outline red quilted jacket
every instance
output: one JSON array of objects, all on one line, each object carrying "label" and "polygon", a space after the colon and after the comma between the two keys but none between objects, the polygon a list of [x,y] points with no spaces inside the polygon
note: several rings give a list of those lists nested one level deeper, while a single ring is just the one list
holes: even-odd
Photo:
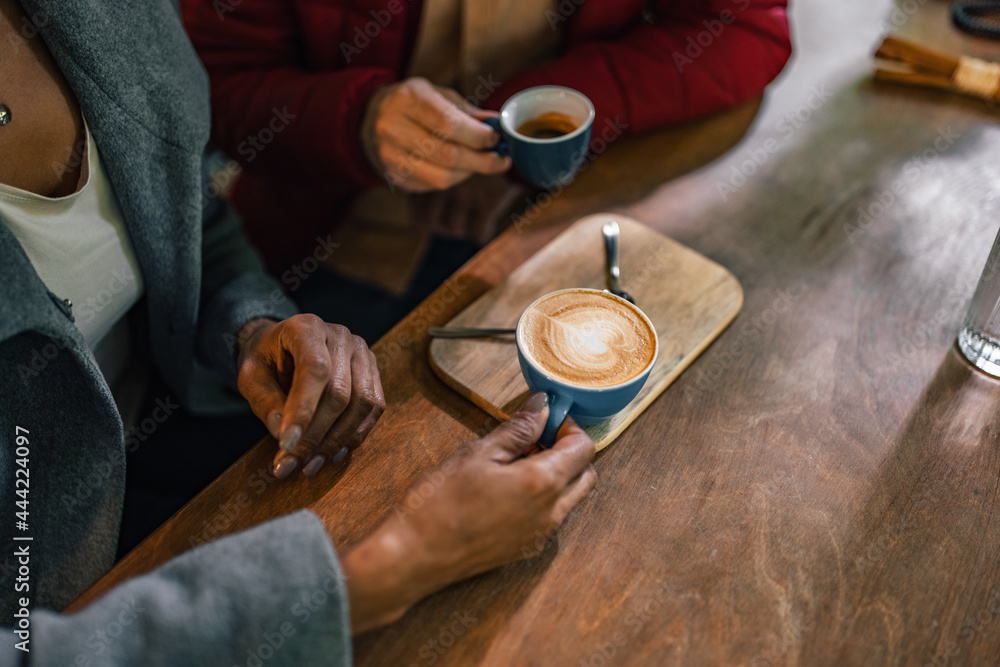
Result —
[{"label": "red quilted jacket", "polygon": [[[353,193],[381,182],[364,157],[359,140],[359,126],[366,101],[377,88],[405,77],[423,5],[421,0],[181,0],[182,15],[191,38],[210,75],[214,141],[245,168],[232,195],[252,239],[263,252],[271,269],[279,272],[315,243],[315,237],[331,227]],[[791,52],[784,0],[561,0],[551,19],[562,23],[566,40],[561,58],[524,72],[500,85],[482,106],[497,109],[513,92],[539,84],[560,84],[581,90],[594,102],[597,112],[594,138],[609,119],[618,119],[631,134],[708,114],[755,97],[780,72]]]}]

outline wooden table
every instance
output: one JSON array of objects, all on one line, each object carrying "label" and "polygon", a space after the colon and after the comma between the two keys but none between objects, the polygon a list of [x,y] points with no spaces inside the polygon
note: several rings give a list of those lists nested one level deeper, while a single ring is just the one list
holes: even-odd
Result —
[{"label": "wooden table", "polygon": [[[690,174],[738,140],[756,113],[756,104],[650,138],[618,142],[560,197],[502,235],[376,345],[389,408],[371,438],[349,461],[315,479],[263,484],[274,443],[261,443],[95,586],[80,602],[205,540],[308,506],[317,511],[345,549],[374,529],[418,472],[495,422],[442,384],[427,367],[425,326],[443,323],[582,215],[604,210],[624,211],[732,269],[747,292],[737,321],[596,462],[601,485],[572,513],[554,543],[540,556],[455,585],[421,603],[397,623],[356,639],[358,665],[875,665],[997,665],[1000,657],[1000,384],[974,371],[955,350],[955,336],[1000,220],[1000,138],[995,114],[981,104],[949,95],[873,85],[870,56],[892,8],[887,2],[794,3],[796,59],[772,90],[746,138],[723,158]],[[949,26],[944,2],[916,0],[894,15],[900,32],[931,46],[1000,59],[1000,46],[961,36]]]}]

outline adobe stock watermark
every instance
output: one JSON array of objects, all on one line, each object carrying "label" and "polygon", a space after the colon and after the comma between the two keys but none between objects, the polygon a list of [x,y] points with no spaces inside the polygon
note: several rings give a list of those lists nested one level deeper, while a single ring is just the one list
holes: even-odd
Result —
[{"label": "adobe stock watermark", "polygon": [[83,324],[90,324],[105,309],[114,301],[115,296],[127,289],[134,284],[136,277],[130,266],[110,271],[112,276],[105,287],[99,290],[96,295],[91,296],[78,306],[77,318]]},{"label": "adobe stock watermark", "polygon": [[473,625],[480,620],[468,612],[455,612],[449,617],[450,623],[441,630],[436,637],[430,639],[422,645],[418,651],[418,656],[422,661],[421,663],[413,662],[408,667],[419,667],[421,665],[432,666],[453,647],[459,638],[465,635]]},{"label": "adobe stock watermark", "polygon": [[649,598],[635,604],[623,620],[622,625],[611,634],[608,640],[596,644],[593,651],[589,656],[582,658],[576,663],[576,667],[605,667],[612,664],[617,653],[628,645],[632,638],[636,637],[651,619],[661,613],[661,609],[669,599],[677,595],[677,590],[674,585],[660,581]]},{"label": "adobe stock watermark", "polygon": [[114,453],[111,457],[94,462],[86,472],[82,472],[76,476],[75,485],[67,486],[61,489],[62,493],[61,501],[67,510],[71,512],[78,511],[78,505],[87,502],[95,492],[106,493],[108,486],[108,481],[117,471],[124,472],[124,464],[119,453]]},{"label": "adobe stock watermark", "polygon": [[385,9],[377,10],[373,9],[369,12],[373,19],[368,21],[362,26],[355,26],[351,42],[341,41],[340,50],[345,62],[350,65],[354,57],[361,54],[364,49],[368,47],[393,20],[397,16],[403,12],[404,6],[402,0],[390,0],[387,4]]},{"label": "adobe stock watermark", "polygon": [[807,290],[806,281],[801,281],[793,286],[774,291],[774,297],[769,306],[742,326],[738,336],[730,341],[726,347],[716,352],[706,361],[692,387],[702,393],[710,391],[724,374],[746,353],[750,346],[759,342],[766,331],[770,330],[781,316],[789,311],[803,296]]},{"label": "adobe stock watermark", "polygon": [[[105,287],[79,304],[75,317],[81,324],[90,324],[106,308],[111,305],[115,297],[135,282],[135,276],[130,267],[126,267],[111,270],[111,277]],[[27,386],[30,380],[36,379],[67,346],[60,340],[45,336],[49,341],[40,347],[33,348],[27,364],[19,364],[17,370],[22,383]]]},{"label": "adobe stock watermark", "polygon": [[139,616],[145,612],[145,608],[139,605],[134,597],[129,600],[119,603],[120,610],[117,615],[112,617],[103,627],[96,630],[86,638],[86,646],[90,651],[78,653],[73,661],[72,665],[90,665],[93,658],[103,655],[118,639],[128,628],[139,621]]},{"label": "adobe stock watermark", "polygon": [[[281,283],[286,286],[287,292],[281,289],[274,289],[267,293],[267,301],[274,305],[284,302],[308,280],[333,255],[333,251],[339,248],[341,244],[331,242],[332,233],[324,237],[317,236],[315,245],[312,252],[283,272],[280,277]],[[222,338],[229,352],[234,354],[240,342],[239,333],[223,332]]]},{"label": "adobe stock watermark", "polygon": [[136,423],[125,435],[126,450],[131,453],[137,450],[142,443],[158,430],[159,426],[166,422],[181,406],[173,401],[170,395],[161,398],[157,398],[149,415]]},{"label": "adobe stock watermark", "polygon": [[40,10],[30,14],[25,11],[25,15],[20,18],[21,25],[19,30],[8,33],[8,41],[15,50],[19,49],[40,34],[41,29],[48,25],[51,16],[43,10]]},{"label": "adobe stock watermark", "polygon": [[[427,501],[434,496],[441,487],[458,471],[462,461],[460,456],[455,456],[459,451],[471,449],[475,440],[471,440],[462,444],[439,465],[423,474],[415,485],[407,490],[403,502],[396,502],[393,507],[393,511],[398,519],[402,522],[406,522],[408,518],[423,508]],[[473,437],[477,439],[482,438],[491,431],[485,427],[474,430]]]},{"label": "adobe stock watermark", "polygon": [[[449,141],[452,130],[466,115],[457,107],[453,107],[450,111],[446,127],[435,128],[430,135],[417,143],[415,151],[409,153],[403,163],[395,165],[393,169],[386,169],[383,173],[383,178],[391,192],[395,192],[397,188],[414,174],[417,168],[445,143]],[[477,80],[478,85],[472,93],[464,98],[467,103],[474,107],[478,107],[485,101],[501,86],[503,82],[495,79],[492,73],[485,75],[478,75]]]},{"label": "adobe stock watermark", "polygon": [[252,162],[269,144],[273,142],[277,135],[283,132],[298,115],[289,112],[286,105],[280,110],[272,107],[272,115],[268,122],[255,133],[249,135],[237,146],[237,153],[248,163]]},{"label": "adobe stock watermark", "polygon": [[780,635],[771,641],[769,646],[752,658],[750,662],[750,667],[772,667],[778,664],[785,658],[793,647],[800,646],[805,633],[809,631],[808,625],[794,619],[789,619]]},{"label": "adobe stock watermark", "polygon": [[922,5],[926,4],[927,0],[903,0],[898,6],[894,6],[888,18],[879,22],[881,32],[885,34],[896,31],[903,27],[918,10]]},{"label": "adobe stock watermark", "polygon": [[[211,179],[206,179],[202,185],[199,199],[188,203],[184,214],[200,225],[206,204],[220,197],[237,177],[242,173],[244,166],[235,159],[228,157],[224,166],[214,171]],[[248,135],[237,147],[237,151],[248,165],[254,161],[275,139],[277,135],[282,133],[298,115],[290,113],[285,105],[280,111],[274,106],[270,120],[256,132]]]},{"label": "adobe stock watermark", "polygon": [[670,261],[675,254],[665,247],[661,247],[654,252],[647,254],[643,260],[634,262],[627,266],[626,276],[623,282],[623,289],[634,291],[649,282],[650,279],[662,276],[660,269],[670,265]]},{"label": "adobe stock watermark", "polygon": [[316,244],[311,254],[303,258],[299,263],[295,263],[281,275],[281,281],[288,288],[289,292],[294,292],[331,257],[333,253],[341,244],[331,242],[331,234],[324,237],[316,236]]},{"label": "adobe stock watermark", "polygon": [[[678,72],[683,73],[685,67],[691,65],[704,54],[705,50],[710,48],[725,31],[726,26],[731,25],[736,21],[736,13],[730,9],[723,9],[715,19],[706,19],[702,21],[702,25],[705,29],[694,35],[689,35],[686,41],[684,52],[674,51],[671,57]],[[737,5],[737,11],[744,11],[751,5],[750,0],[731,0],[732,4]]]},{"label": "adobe stock watermark", "polygon": [[[957,662],[951,663],[951,658],[958,658],[963,650],[958,640],[964,640],[965,645],[971,644],[977,635],[981,634],[990,626],[1000,613],[1000,588],[993,588],[988,603],[974,615],[965,618],[954,640],[948,642],[939,650],[930,657],[930,662],[926,663],[925,667],[945,667],[950,664],[966,664]],[[995,636],[995,629],[991,634]]]},{"label": "adobe stock watermark", "polygon": [[919,480],[906,507],[894,518],[881,527],[877,535],[867,541],[860,556],[855,559],[854,564],[860,573],[864,573],[870,568],[884,563],[891,553],[918,524],[917,518],[913,514],[920,512],[920,508],[933,508],[942,501],[941,489],[957,484],[961,476],[961,471],[957,463],[950,459],[947,468],[942,471],[937,471],[932,479],[925,477]]},{"label": "adobe stock watermark", "polygon": [[559,29],[561,23],[567,21],[586,0],[560,0],[555,9],[547,8],[544,15],[551,29],[555,31]]},{"label": "adobe stock watermark", "polygon": [[[950,285],[945,295],[940,301],[940,305],[933,315],[896,333],[898,341],[890,354],[891,364],[902,364],[910,362],[917,354],[933,345],[950,346],[955,336],[956,315],[961,317],[968,302],[976,287],[976,281]],[[946,329],[947,333],[943,340],[940,336],[942,330]]]},{"label": "adobe stock watermark", "polygon": [[225,19],[225,15],[235,10],[235,8],[242,4],[243,0],[212,0],[212,6],[221,22]]},{"label": "adobe stock watermark", "polygon": [[769,161],[772,156],[780,151],[783,144],[793,137],[834,94],[826,88],[825,82],[811,87],[805,101],[794,110],[783,115],[775,125],[775,134],[779,135],[766,138],[759,147],[750,147],[744,150],[745,158],[732,164],[728,178],[724,180],[717,180],[716,185],[717,191],[723,202],[728,201],[729,196],[745,186],[751,177]]},{"label": "adobe stock watermark", "polygon": [[[402,501],[394,503],[392,510],[397,519],[404,523],[412,516],[421,510],[426,504],[448,480],[458,472],[467,458],[458,453],[464,451],[473,452],[477,441],[492,433],[497,427],[495,419],[491,416],[484,415],[484,421],[478,427],[472,428],[471,438],[461,444],[445,458],[442,463],[422,474],[407,490]],[[537,529],[531,541],[521,547],[522,558],[528,559],[543,552],[558,532],[559,525],[544,533]]]},{"label": "adobe stock watermark", "polygon": [[229,530],[252,504],[252,496],[248,493],[244,492],[221,504],[218,508],[209,518],[202,521],[202,530],[197,533],[188,537],[188,543],[192,548],[212,541],[227,534]]},{"label": "adobe stock watermark", "polygon": [[51,168],[54,175],[58,178],[63,178],[67,172],[74,171],[80,168],[87,153],[87,141],[85,137],[74,144],[70,155],[66,161],[62,162],[55,161],[51,163]]},{"label": "adobe stock watermark", "polygon": [[32,349],[30,358],[27,364],[19,364],[17,370],[22,383],[27,386],[30,380],[37,378],[60,353],[67,347],[62,341],[54,338],[46,337],[49,340],[40,347],[36,347]]},{"label": "adobe stock watermark", "polygon": [[226,534],[235,523],[252,504],[255,497],[263,495],[277,480],[272,473],[271,466],[261,466],[246,477],[246,484],[250,491],[244,491],[219,506],[214,513],[202,522],[202,529],[197,534],[188,536],[188,543],[192,548],[212,541]]},{"label": "adobe stock watermark", "polygon": [[386,336],[380,344],[376,353],[378,370],[384,373],[388,366],[415,343],[416,339],[410,332],[411,330],[421,332],[432,326],[440,324],[439,317],[452,308],[452,306],[469,287],[465,277],[458,275],[446,280],[438,292],[404,318],[407,327],[395,334],[391,340]]},{"label": "adobe stock watermark", "polygon": [[[533,195],[525,198],[526,209],[520,214],[511,214],[510,219],[515,230],[519,233],[526,227],[534,223],[545,210],[562,194],[564,187],[574,180],[582,173],[618,139],[627,131],[630,125],[617,118],[605,118],[604,128],[600,128],[600,134],[591,139],[590,146],[581,148],[578,152],[571,155],[570,162],[574,164],[580,161],[581,165],[576,171],[566,170],[551,182],[543,183],[540,191]],[[598,127],[593,131],[596,136]]]},{"label": "adobe stock watermark", "polygon": [[[303,591],[298,600],[289,609],[290,617],[273,623],[270,629],[260,633],[257,645],[245,648],[245,660],[241,663],[235,663],[232,667],[264,667],[288,642],[290,638],[294,636],[317,614],[325,610],[331,601],[336,601],[345,593],[342,578],[336,570],[328,569],[322,583],[311,591]],[[339,601],[333,604],[339,605]]]},{"label": "adobe stock watermark", "polygon": [[937,159],[956,143],[962,135],[954,132],[950,126],[939,130],[933,144],[919,155],[905,162],[902,168],[902,174],[887,187],[877,192],[867,206],[858,206],[856,224],[845,222],[842,229],[852,245],[860,238],[867,234],[872,225],[879,221],[897,201],[899,197],[906,193],[927,167],[934,163]]},{"label": "adobe stock watermark", "polygon": [[[95,462],[88,473],[79,475],[75,485],[63,489],[62,501],[68,510],[73,511],[79,504],[88,500],[94,493],[107,487],[107,482],[117,469],[113,460],[101,460]],[[154,400],[154,405],[149,414],[138,422],[123,434],[125,449],[128,453],[134,452],[168,420],[181,406],[173,401],[170,395]]]},{"label": "adobe stock watermark", "polygon": [[[90,324],[106,308],[111,305],[115,297],[135,282],[135,276],[130,267],[112,269],[110,278],[107,285],[81,303],[75,316],[81,324]],[[19,376],[23,384],[27,385],[29,381],[38,377],[60,353],[67,347],[61,340],[45,336],[49,341],[40,347],[33,348],[28,364],[20,364],[17,368]]]},{"label": "adobe stock watermark", "polygon": [[864,573],[871,567],[884,561],[888,555],[917,524],[916,519],[908,510],[904,510],[900,515],[882,528],[877,536],[866,543],[862,555],[856,559],[854,564],[858,571]]}]

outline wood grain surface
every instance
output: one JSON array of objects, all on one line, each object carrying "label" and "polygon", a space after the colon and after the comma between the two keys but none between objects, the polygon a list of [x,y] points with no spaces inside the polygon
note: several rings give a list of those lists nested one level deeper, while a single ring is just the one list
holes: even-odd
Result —
[{"label": "wood grain surface", "polygon": [[600,485],[573,512],[540,556],[461,582],[425,600],[394,624],[355,639],[357,665],[591,665],[863,665],[998,665],[1000,643],[1000,383],[975,371],[955,351],[955,336],[1000,222],[1000,131],[994,110],[959,96],[871,83],[872,53],[887,29],[944,51],[1000,60],[1000,45],[964,36],[950,27],[947,2],[792,2],[796,55],[759,110],[755,104],[665,132],[617,141],[571,187],[528,208],[522,224],[508,229],[376,345],[389,408],[367,442],[344,462],[311,480],[269,481],[266,471],[276,445],[265,440],[102,579],[79,604],[199,543],[307,506],[318,513],[343,551],[374,529],[421,470],[497,423],[437,379],[427,364],[426,327],[443,325],[580,217],[603,210],[629,215],[730,269],[746,290],[743,309],[731,325],[596,462]]},{"label": "wood grain surface", "polygon": [[[547,292],[574,287],[601,289],[605,287],[605,254],[602,227],[609,219],[619,222],[621,235],[620,262],[623,289],[630,293],[655,327],[659,344],[659,356],[642,390],[629,405],[608,420],[585,428],[600,450],[613,442],[733,320],[742,305],[743,291],[735,277],[723,267],[626,216],[596,213],[576,222],[505,279],[448,322],[448,327],[512,327],[526,307]],[[506,420],[530,395],[520,370],[513,335],[473,339],[434,339],[429,346],[429,365],[443,381],[492,416]]]}]

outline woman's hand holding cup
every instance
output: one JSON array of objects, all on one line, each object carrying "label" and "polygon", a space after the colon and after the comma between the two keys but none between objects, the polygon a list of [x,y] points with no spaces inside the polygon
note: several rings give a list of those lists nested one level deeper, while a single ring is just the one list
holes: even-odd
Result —
[{"label": "woman's hand holding cup", "polygon": [[393,621],[420,599],[452,583],[487,570],[541,553],[571,509],[596,485],[597,476],[591,463],[595,454],[594,443],[584,431],[569,419],[561,428],[554,447],[540,452],[535,445],[549,414],[545,394],[536,394],[509,420],[487,436],[459,447],[441,463],[418,477],[382,526],[341,559],[349,591],[353,633]]}]

